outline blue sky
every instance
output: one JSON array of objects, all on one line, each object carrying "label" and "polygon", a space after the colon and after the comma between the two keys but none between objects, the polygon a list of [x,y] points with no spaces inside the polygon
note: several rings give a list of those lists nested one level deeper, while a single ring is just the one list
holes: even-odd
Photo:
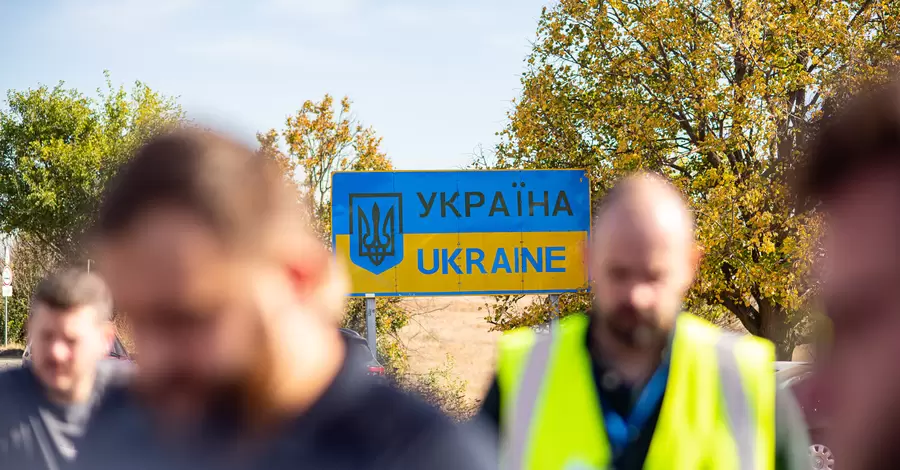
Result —
[{"label": "blue sky", "polygon": [[48,1],[0,0],[0,90],[23,89],[62,81],[87,93],[103,85],[103,69],[109,69],[114,82],[128,84],[138,79],[179,100],[192,118],[252,141],[255,131],[283,127],[284,119],[307,99],[319,99],[326,93],[351,96],[357,116],[383,136],[383,147],[399,169],[459,168],[467,165],[479,144],[489,149],[497,140],[494,133],[504,128],[511,101],[520,91],[519,79],[545,0],[458,0],[449,2],[400,0],[132,0]]}]

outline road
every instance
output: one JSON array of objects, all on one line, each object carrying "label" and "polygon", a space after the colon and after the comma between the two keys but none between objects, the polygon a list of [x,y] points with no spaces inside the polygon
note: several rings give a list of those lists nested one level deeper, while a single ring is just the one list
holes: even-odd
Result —
[{"label": "road", "polygon": [[4,370],[7,369],[21,366],[21,358],[0,358],[0,370]]}]

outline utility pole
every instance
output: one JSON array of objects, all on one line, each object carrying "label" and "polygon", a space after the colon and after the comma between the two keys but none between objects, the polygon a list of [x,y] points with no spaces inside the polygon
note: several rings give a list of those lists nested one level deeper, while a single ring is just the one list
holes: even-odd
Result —
[{"label": "utility pole", "polygon": [[4,242],[4,263],[2,271],[2,295],[4,300],[3,331],[3,335],[4,347],[8,345],[8,298],[12,293],[12,272],[10,266],[10,255],[8,242]]}]

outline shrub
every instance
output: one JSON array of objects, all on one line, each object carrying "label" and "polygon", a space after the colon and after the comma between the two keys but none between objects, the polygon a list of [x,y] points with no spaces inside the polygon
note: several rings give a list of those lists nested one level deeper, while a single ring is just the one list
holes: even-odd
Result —
[{"label": "shrub", "polygon": [[451,355],[447,354],[445,364],[431,369],[426,374],[407,374],[401,379],[400,384],[404,389],[417,395],[457,421],[465,421],[472,417],[477,410],[477,406],[466,397],[467,382],[456,377],[453,372],[454,361]]}]

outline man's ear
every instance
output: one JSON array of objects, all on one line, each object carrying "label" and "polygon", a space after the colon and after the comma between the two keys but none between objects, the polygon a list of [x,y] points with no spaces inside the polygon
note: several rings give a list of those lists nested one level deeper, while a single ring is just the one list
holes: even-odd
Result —
[{"label": "man's ear", "polygon": [[703,249],[697,243],[693,243],[688,254],[689,258],[689,269],[688,278],[689,280],[688,287],[694,283],[698,277],[700,265],[704,256]]},{"label": "man's ear", "polygon": [[592,261],[594,254],[594,249],[595,243],[593,233],[590,233],[587,238],[583,241],[582,250],[582,259],[584,270],[588,283],[592,283],[597,273],[593,272],[594,267]]},{"label": "man's ear", "polygon": [[286,267],[289,281],[294,292],[299,295],[305,295],[316,290],[323,281],[323,277],[327,269],[329,260],[327,258],[329,254],[323,249],[317,246],[310,246],[310,250],[304,250],[292,253],[292,256],[287,260]]},{"label": "man's ear", "polygon": [[581,250],[582,254],[582,262],[585,267],[589,266],[589,245],[588,240],[585,240],[582,244]]},{"label": "man's ear", "polygon": [[591,263],[590,263],[592,251],[591,248],[593,244],[592,241],[592,236],[594,235],[589,234],[587,238],[582,242],[581,250],[582,254],[582,261],[585,268],[586,273],[589,267]]},{"label": "man's ear", "polygon": [[301,261],[292,260],[292,262],[287,263],[286,268],[289,282],[294,293],[299,295],[303,295],[307,293],[311,290],[311,286],[316,283],[316,275],[306,264]]}]

